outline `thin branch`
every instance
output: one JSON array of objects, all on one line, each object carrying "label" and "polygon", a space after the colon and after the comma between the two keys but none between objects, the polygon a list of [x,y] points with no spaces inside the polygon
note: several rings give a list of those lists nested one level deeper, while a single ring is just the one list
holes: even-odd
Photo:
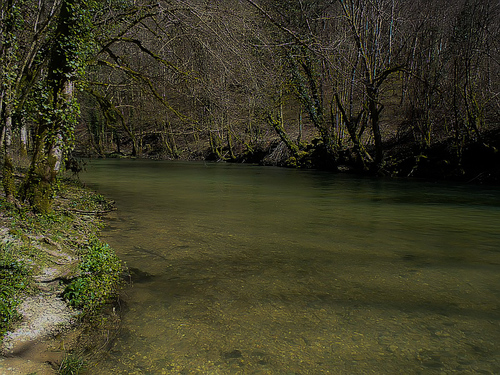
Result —
[{"label": "thin branch", "polygon": [[150,91],[157,100],[161,103],[169,110],[182,120],[189,120],[189,118],[178,111],[172,107],[154,87],[150,79],[145,76],[139,72],[134,70],[129,67],[118,64],[114,64],[105,60],[100,60],[97,62],[101,65],[107,66],[116,69],[121,70],[127,74],[140,81],[147,85]]},{"label": "thin branch", "polygon": [[271,23],[278,27],[279,28],[284,31],[295,39],[297,43],[309,49],[310,48],[307,42],[309,40],[302,40],[299,35],[298,35],[294,32],[288,28],[284,26],[265,10],[260,6],[257,4],[252,0],[245,0],[248,2],[253,6],[267,18],[271,21]]}]

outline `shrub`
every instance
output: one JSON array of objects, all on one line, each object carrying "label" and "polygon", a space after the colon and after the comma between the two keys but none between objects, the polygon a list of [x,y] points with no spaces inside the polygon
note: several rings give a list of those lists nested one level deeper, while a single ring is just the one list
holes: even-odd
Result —
[{"label": "shrub", "polygon": [[90,244],[84,251],[80,265],[81,276],[74,279],[65,289],[63,296],[71,306],[81,309],[85,313],[95,313],[116,293],[120,280],[121,265],[119,260],[112,249],[107,245],[95,239]]}]

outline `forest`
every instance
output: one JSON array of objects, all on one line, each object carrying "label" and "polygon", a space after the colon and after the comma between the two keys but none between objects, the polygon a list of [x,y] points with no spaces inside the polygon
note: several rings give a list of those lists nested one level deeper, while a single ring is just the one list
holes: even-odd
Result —
[{"label": "forest", "polygon": [[[106,366],[100,373],[324,373],[430,373],[498,373],[498,280],[500,152],[500,1],[490,0],[0,0],[0,368],[14,369],[23,358],[24,373],[76,374]],[[57,327],[41,333],[24,307],[42,314]],[[40,361],[43,346],[26,346],[16,331],[58,349]],[[117,202],[88,189],[94,182]],[[209,161],[214,163],[161,162],[134,159]],[[99,237],[105,219],[109,226],[104,243]],[[256,168],[253,164],[290,168]],[[87,163],[87,174],[75,179]],[[228,162],[253,165],[236,167]],[[75,340],[66,340],[65,329]]]},{"label": "forest", "polygon": [[[266,0],[101,0],[3,0],[0,6],[0,112],[2,131],[2,181],[7,201],[27,202],[39,213],[49,210],[53,186],[61,169],[78,170],[77,157],[125,157],[242,162],[398,177],[449,178],[480,182],[498,182],[500,159],[500,4],[494,0],[431,1],[427,0],[288,0],[279,2]],[[16,183],[17,170],[23,171],[22,183]]]}]

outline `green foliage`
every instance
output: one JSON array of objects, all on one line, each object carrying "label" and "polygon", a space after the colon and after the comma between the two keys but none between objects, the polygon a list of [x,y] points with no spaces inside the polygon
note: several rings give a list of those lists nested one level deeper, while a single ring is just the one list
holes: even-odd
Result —
[{"label": "green foliage", "polygon": [[2,243],[0,246],[0,337],[4,335],[14,321],[19,317],[16,308],[20,302],[19,297],[21,293],[29,291],[31,285],[30,280],[31,271],[25,264],[17,259],[13,254],[13,245]]},{"label": "green foliage", "polygon": [[92,192],[82,194],[76,198],[71,200],[69,206],[74,209],[84,211],[93,211],[91,212],[100,211],[106,211],[111,209],[112,207],[111,203],[103,196]]},{"label": "green foliage", "polygon": [[91,314],[96,312],[113,296],[116,291],[120,281],[121,264],[114,252],[109,246],[95,239],[91,242],[82,255],[80,266],[81,276],[72,281],[66,288],[63,295],[70,305],[83,310],[84,314]]},{"label": "green foliage", "polygon": [[81,374],[85,370],[86,364],[83,358],[76,354],[72,353],[65,356],[58,370],[58,375],[76,375]]},{"label": "green foliage", "polygon": [[23,206],[21,209],[14,209],[9,212],[11,228],[11,233],[16,234],[28,233],[31,235],[41,235],[61,233],[71,228],[71,224],[69,218],[66,213],[62,212],[53,211],[43,214],[39,213],[37,214],[33,213],[30,207]]},{"label": "green foliage", "polygon": [[[59,18],[58,35],[54,52],[55,56],[62,58],[58,66],[53,66],[52,76],[58,81],[71,80],[83,76],[87,61],[94,51],[96,47],[95,41],[93,35],[93,16],[94,12],[99,6],[98,1],[88,0],[64,0]],[[55,82],[56,86],[59,83]]]}]

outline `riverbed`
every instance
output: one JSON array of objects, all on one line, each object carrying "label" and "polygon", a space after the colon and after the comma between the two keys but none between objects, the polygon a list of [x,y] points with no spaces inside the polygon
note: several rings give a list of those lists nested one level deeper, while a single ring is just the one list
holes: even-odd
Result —
[{"label": "riverbed", "polygon": [[80,179],[115,201],[118,209],[108,220],[103,236],[131,270],[133,284],[125,289],[121,298],[125,301],[122,330],[103,360],[93,366],[91,374],[449,374],[500,374],[500,195],[499,188],[412,181],[370,179],[319,172],[244,165],[107,159],[90,161]]}]

